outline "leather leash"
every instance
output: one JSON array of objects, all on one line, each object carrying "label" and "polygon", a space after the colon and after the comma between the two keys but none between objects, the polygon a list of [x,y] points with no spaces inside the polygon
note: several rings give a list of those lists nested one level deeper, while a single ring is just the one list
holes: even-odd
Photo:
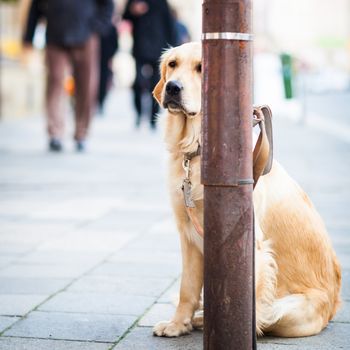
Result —
[{"label": "leather leash", "polygon": [[253,189],[256,185],[260,176],[265,175],[270,172],[272,166],[273,158],[273,145],[272,122],[272,114],[271,109],[266,105],[262,105],[264,106],[254,107],[253,114],[253,127],[259,124],[260,131],[259,136],[253,151],[253,176],[254,182]]},{"label": "leather leash", "polygon": [[[266,104],[262,106],[254,107],[253,114],[253,127],[259,124],[260,131],[259,136],[253,151],[253,175],[254,183],[253,187],[254,189],[261,175],[265,175],[270,172],[273,160],[273,145],[272,122],[272,113],[270,109]],[[192,198],[191,169],[191,160],[200,155],[201,151],[199,143],[197,150],[193,152],[184,154],[183,164],[183,168],[185,172],[185,177],[183,181],[182,188],[186,211],[197,233],[203,238],[204,234],[204,230],[198,218],[196,206]]]},{"label": "leather leash", "polygon": [[189,217],[198,234],[203,238],[204,232],[203,228],[200,223],[197,215],[196,208],[195,204],[192,198],[192,192],[191,194],[192,186],[190,178],[191,172],[190,162],[194,157],[200,156],[201,150],[199,143],[196,152],[186,153],[184,155],[183,166],[185,173],[185,179],[183,180],[182,189],[184,197],[185,205],[186,210]]}]

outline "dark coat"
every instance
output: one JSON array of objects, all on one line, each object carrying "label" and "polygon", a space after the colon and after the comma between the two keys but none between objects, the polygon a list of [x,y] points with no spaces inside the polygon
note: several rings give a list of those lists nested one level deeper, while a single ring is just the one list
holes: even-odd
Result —
[{"label": "dark coat", "polygon": [[52,44],[67,47],[79,46],[84,43],[93,33],[104,34],[109,29],[113,10],[113,0],[32,0],[28,18],[27,27],[24,36],[24,42],[32,42],[37,22],[42,18],[46,18],[47,22],[46,38],[47,44]]},{"label": "dark coat", "polygon": [[133,36],[134,40],[133,51],[133,56],[137,59],[148,61],[154,61],[158,60],[163,50],[168,47],[176,45],[177,39],[175,21],[170,12],[170,10],[166,0],[142,0],[148,4],[149,8],[148,12],[141,16],[134,16],[130,11],[130,5],[134,0],[129,0],[124,13],[123,18],[132,22],[133,26]]}]

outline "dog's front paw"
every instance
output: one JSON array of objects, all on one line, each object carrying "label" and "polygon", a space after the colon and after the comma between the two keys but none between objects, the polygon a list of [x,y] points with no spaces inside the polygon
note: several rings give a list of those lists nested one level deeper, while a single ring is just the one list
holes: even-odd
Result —
[{"label": "dog's front paw", "polygon": [[155,336],[172,337],[176,337],[190,333],[192,329],[192,325],[190,320],[186,320],[183,322],[167,321],[161,322],[155,325],[153,329],[153,333]]}]

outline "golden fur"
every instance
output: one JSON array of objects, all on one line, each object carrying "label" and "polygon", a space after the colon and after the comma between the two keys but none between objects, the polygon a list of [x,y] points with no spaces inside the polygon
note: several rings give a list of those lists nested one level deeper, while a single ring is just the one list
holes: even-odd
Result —
[{"label": "golden fur", "polygon": [[[258,334],[271,333],[279,336],[292,337],[307,336],[319,333],[335,315],[340,303],[341,271],[324,224],[309,198],[278,162],[274,161],[271,172],[260,178],[254,192],[254,207],[256,222],[256,327]],[[195,231],[185,211],[181,187],[184,176],[182,165],[183,153],[195,151],[201,140],[201,75],[200,70],[201,48],[199,43],[191,43],[167,50],[162,57],[161,68],[161,79],[154,91],[154,96],[160,104],[163,104],[166,92],[166,84],[170,81],[178,81],[182,85],[180,106],[169,104],[165,124],[165,141],[170,154],[169,165],[169,188],[172,204],[181,241],[183,268],[179,302],[174,317],[170,321],[158,323],[154,328],[154,335],[172,337],[188,333],[195,327],[202,325],[202,317],[194,317],[194,312],[200,308],[200,299],[203,282],[203,241]],[[192,172],[193,198],[200,213],[200,220],[203,220],[203,188],[200,182],[200,156],[191,161]]]}]

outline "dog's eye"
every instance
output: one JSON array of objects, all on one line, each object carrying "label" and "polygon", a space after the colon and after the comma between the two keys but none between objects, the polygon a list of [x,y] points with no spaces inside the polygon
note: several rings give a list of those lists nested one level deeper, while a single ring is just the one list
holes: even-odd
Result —
[{"label": "dog's eye", "polygon": [[169,67],[174,68],[176,67],[176,62],[174,59],[172,62],[171,60],[168,64]]},{"label": "dog's eye", "polygon": [[202,67],[201,63],[196,66],[196,71],[199,73],[201,73],[202,69]]}]

